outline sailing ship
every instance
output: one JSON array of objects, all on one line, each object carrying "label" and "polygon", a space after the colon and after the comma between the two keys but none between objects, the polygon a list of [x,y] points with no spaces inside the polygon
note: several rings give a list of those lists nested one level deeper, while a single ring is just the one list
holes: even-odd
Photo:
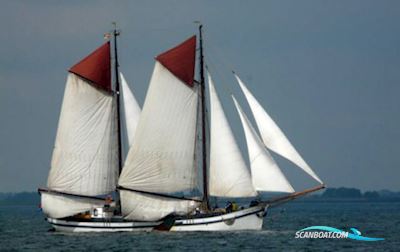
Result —
[{"label": "sailing ship", "polygon": [[[111,41],[107,42],[69,69],[52,159],[46,188],[40,188],[41,206],[48,222],[58,231],[90,232],[141,231],[161,230],[185,231],[260,230],[268,208],[324,188],[324,184],[299,154],[276,124],[252,94],[238,75],[234,75],[250,107],[259,131],[255,129],[233,95],[232,99],[238,112],[244,130],[250,163],[250,170],[242,155],[226,117],[212,78],[205,70],[203,51],[202,25],[199,25],[199,40],[195,35],[177,46],[155,57],[155,64],[143,108],[140,108],[125,79],[119,70],[117,47],[118,29],[113,30],[114,67],[111,58]],[[270,154],[268,149],[291,161],[318,182],[318,186],[299,192],[295,191]],[[250,200],[246,207],[232,204],[225,208],[211,207],[210,197],[241,198]],[[122,126],[126,129],[128,152],[124,163],[122,155]],[[260,192],[278,192],[284,195],[273,199],[260,199]],[[207,110],[205,74],[207,74],[210,106]],[[199,80],[195,80],[196,61],[199,63]],[[206,122],[210,118],[209,135]]]}]

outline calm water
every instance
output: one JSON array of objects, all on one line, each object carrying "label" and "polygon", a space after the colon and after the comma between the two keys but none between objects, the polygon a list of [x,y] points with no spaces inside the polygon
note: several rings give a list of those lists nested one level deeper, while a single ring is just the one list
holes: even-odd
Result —
[{"label": "calm water", "polygon": [[[183,250],[202,251],[220,251],[224,250],[235,251],[336,251],[340,250],[357,251],[400,251],[400,203],[321,203],[297,202],[284,205],[278,208],[271,209],[264,222],[264,227],[262,231],[199,233],[170,233],[166,232],[98,234],[65,234],[47,231],[50,227],[44,220],[42,214],[34,206],[22,206],[0,207],[0,251],[96,251],[100,250],[117,251],[179,251]],[[314,225],[325,225],[347,230],[351,227],[356,227],[364,236],[385,238],[385,241],[373,242],[358,241],[347,239],[295,239],[294,235],[297,230]]]}]

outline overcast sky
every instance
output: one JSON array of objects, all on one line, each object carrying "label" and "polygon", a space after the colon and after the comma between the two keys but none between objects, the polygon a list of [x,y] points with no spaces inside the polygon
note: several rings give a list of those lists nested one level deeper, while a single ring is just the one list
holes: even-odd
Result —
[{"label": "overcast sky", "polygon": [[[204,25],[206,61],[213,75],[225,109],[246,158],[247,153],[240,121],[225,90],[232,90],[250,116],[249,109],[230,72],[235,69],[257,98],[279,125],[304,158],[328,186],[358,187],[364,190],[377,189],[400,190],[400,132],[399,110],[400,106],[400,1],[280,1],[110,1],[24,1],[10,1],[2,1],[0,12],[1,45],[0,53],[0,192],[30,191],[46,184],[65,84],[67,69],[84,56],[103,43],[103,34],[111,29],[111,22],[116,21],[121,30],[119,53],[121,67],[139,103],[143,104],[154,62],[153,57],[197,32],[193,20],[201,20]],[[297,189],[316,184],[292,164],[274,155],[282,169]]]}]

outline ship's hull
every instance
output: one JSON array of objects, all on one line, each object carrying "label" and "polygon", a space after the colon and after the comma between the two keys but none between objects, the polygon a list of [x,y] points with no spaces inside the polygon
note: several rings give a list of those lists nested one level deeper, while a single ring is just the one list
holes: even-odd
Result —
[{"label": "ship's hull", "polygon": [[263,219],[265,215],[265,207],[260,206],[256,206],[245,209],[225,214],[210,217],[200,218],[195,218],[176,220],[174,225],[171,227],[170,231],[228,231],[251,230],[261,230],[263,223]]},{"label": "ship's hull", "polygon": [[137,231],[142,232],[151,231],[158,225],[163,222],[134,222],[118,220],[95,220],[97,221],[89,220],[75,221],[59,219],[47,218],[47,221],[53,226],[56,231],[65,232],[132,232]]},{"label": "ship's hull", "polygon": [[67,232],[133,232],[137,231],[141,232],[145,231],[159,230],[179,232],[184,231],[220,231],[255,230],[262,230],[263,218],[265,214],[265,207],[261,206],[256,206],[234,212],[206,217],[197,216],[195,215],[191,218],[183,218],[175,220],[172,226],[168,227],[163,226],[163,221],[151,222],[123,221],[122,219],[100,220],[95,220],[91,219],[78,221],[61,219],[47,218],[47,221],[54,227],[56,231]]}]

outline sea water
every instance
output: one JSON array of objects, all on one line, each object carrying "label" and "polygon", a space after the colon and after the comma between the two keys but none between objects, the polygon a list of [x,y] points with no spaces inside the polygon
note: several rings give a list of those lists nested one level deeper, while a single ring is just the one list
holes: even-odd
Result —
[{"label": "sea water", "polygon": [[[49,231],[51,227],[44,219],[43,215],[36,206],[0,206],[0,251],[7,251],[343,251],[400,251],[400,202],[341,202],[293,202],[271,209],[265,217],[263,231],[217,232],[192,232],[182,233],[160,232],[116,233],[61,233]],[[360,231],[363,236],[379,238],[384,238],[384,241],[371,242],[348,239],[295,239],[296,231],[311,226],[323,226],[334,227],[346,231],[355,228]]]}]

